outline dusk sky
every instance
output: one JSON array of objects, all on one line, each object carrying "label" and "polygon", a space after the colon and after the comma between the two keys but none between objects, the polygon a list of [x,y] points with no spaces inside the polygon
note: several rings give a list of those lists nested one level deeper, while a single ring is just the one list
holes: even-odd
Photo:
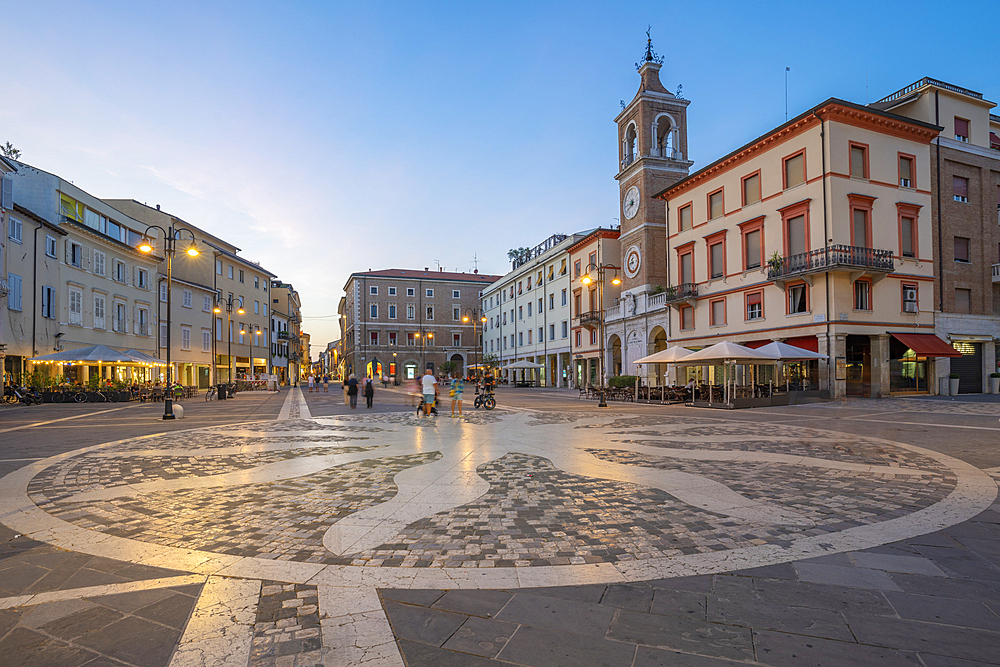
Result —
[{"label": "dusk sky", "polygon": [[356,270],[429,267],[460,271],[506,273],[508,248],[535,245],[551,235],[616,224],[619,213],[615,117],[637,91],[647,25],[652,24],[653,46],[665,59],[660,80],[688,99],[690,157],[699,168],[785,121],[784,70],[788,66],[788,109],[791,117],[831,96],[865,104],[928,75],[1000,99],[996,2],[939,3],[813,2],[454,3],[71,2],[36,1],[6,4],[3,13],[5,101],[0,107],[0,144],[9,141],[22,151],[21,160],[66,178],[99,198],[135,198],[208,229],[298,289],[314,357],[340,334],[335,315],[347,276]]}]

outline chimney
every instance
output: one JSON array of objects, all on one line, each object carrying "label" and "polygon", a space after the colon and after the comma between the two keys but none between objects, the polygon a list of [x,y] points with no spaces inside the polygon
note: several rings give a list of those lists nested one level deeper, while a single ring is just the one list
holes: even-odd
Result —
[{"label": "chimney", "polygon": [[426,272],[428,272],[429,271],[429,267],[425,267],[424,270]]},{"label": "chimney", "polygon": [[159,211],[160,211],[161,208],[159,204],[156,204],[156,210]]}]

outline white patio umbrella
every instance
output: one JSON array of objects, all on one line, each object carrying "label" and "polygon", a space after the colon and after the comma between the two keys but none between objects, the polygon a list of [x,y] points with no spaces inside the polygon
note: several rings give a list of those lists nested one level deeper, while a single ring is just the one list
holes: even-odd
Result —
[{"label": "white patio umbrella", "polygon": [[[693,353],[683,358],[680,362],[685,365],[713,365],[717,363],[722,364],[724,368],[724,374],[728,374],[728,365],[765,364],[775,364],[780,359],[776,355],[765,353],[758,349],[754,349],[731,342],[724,341]],[[725,380],[726,395],[725,399],[728,404],[730,394],[728,376]]]},{"label": "white patio umbrella", "polygon": [[[758,349],[759,351],[777,355],[781,361],[792,361],[809,360],[828,359],[828,356],[785,343],[778,341],[774,341]],[[786,371],[786,393],[789,389],[789,378]]]},{"label": "white patio umbrella", "polygon": [[673,363],[681,360],[692,354],[692,351],[686,348],[678,346],[674,346],[664,350],[660,351],[637,360],[632,363],[637,364],[646,364]]},{"label": "white patio umbrella", "polygon": [[509,364],[504,367],[506,369],[540,369],[544,367],[540,364],[539,364],[523,360],[524,361],[519,361]]}]

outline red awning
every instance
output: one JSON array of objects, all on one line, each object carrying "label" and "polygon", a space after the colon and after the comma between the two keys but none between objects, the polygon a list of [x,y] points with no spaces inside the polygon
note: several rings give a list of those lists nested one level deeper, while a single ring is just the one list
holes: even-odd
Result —
[{"label": "red awning", "polygon": [[963,355],[945,341],[933,334],[892,333],[891,335],[914,352],[917,356],[930,357],[960,357]]},{"label": "red awning", "polygon": [[744,343],[744,346],[753,349],[757,349],[766,345],[772,341],[769,339],[766,340],[752,341]]},{"label": "red awning", "polygon": [[801,337],[795,337],[784,340],[784,343],[803,349],[818,353],[818,340],[816,336],[805,336]]}]

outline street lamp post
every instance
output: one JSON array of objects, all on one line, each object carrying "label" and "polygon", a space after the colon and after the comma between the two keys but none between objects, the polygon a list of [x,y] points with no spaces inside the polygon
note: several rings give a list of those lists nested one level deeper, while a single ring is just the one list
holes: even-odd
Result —
[{"label": "street lamp post", "polygon": [[254,337],[260,334],[261,331],[258,325],[253,325],[253,329],[249,332],[241,328],[240,333],[241,335],[245,335],[249,333],[250,371],[252,377],[254,374],[254,359],[253,357]]},{"label": "street lamp post", "polygon": [[477,324],[481,322],[485,325],[487,318],[483,315],[478,307],[470,307],[465,310],[465,314],[462,319],[464,323],[472,320],[474,327],[474,343],[476,347],[476,374],[475,393],[478,394],[479,390],[479,384],[481,368],[480,358],[480,344],[478,336]]},{"label": "street lamp post", "polygon": [[231,350],[232,336],[232,327],[231,316],[235,307],[237,314],[243,315],[245,312],[240,301],[231,296],[226,299],[219,298],[213,311],[218,314],[222,312],[222,308],[225,307],[227,314],[227,329],[228,335],[227,352],[229,367],[227,380],[227,384],[233,382],[233,366]]},{"label": "street lamp post", "polygon": [[[585,286],[597,282],[599,290],[598,300],[599,314],[599,345],[600,379],[599,402],[598,407],[608,407],[605,394],[605,356],[604,339],[605,315],[603,305],[603,296],[606,270],[615,270],[611,281],[613,285],[621,285],[621,279],[617,272],[622,268],[609,264],[596,264],[592,262],[587,267],[581,281]],[[591,277],[592,268],[596,271],[597,277]]]},{"label": "street lamp post", "polygon": [[145,254],[153,251],[152,240],[149,235],[150,230],[157,229],[164,235],[164,250],[167,261],[167,309],[166,313],[167,335],[166,339],[167,387],[164,393],[164,413],[162,419],[171,421],[177,417],[173,414],[172,399],[173,386],[171,352],[171,315],[172,293],[172,260],[176,250],[176,241],[190,235],[190,242],[186,251],[189,256],[196,257],[200,254],[195,242],[195,237],[191,230],[170,225],[166,229],[157,225],[149,225],[144,233],[138,249]]}]

